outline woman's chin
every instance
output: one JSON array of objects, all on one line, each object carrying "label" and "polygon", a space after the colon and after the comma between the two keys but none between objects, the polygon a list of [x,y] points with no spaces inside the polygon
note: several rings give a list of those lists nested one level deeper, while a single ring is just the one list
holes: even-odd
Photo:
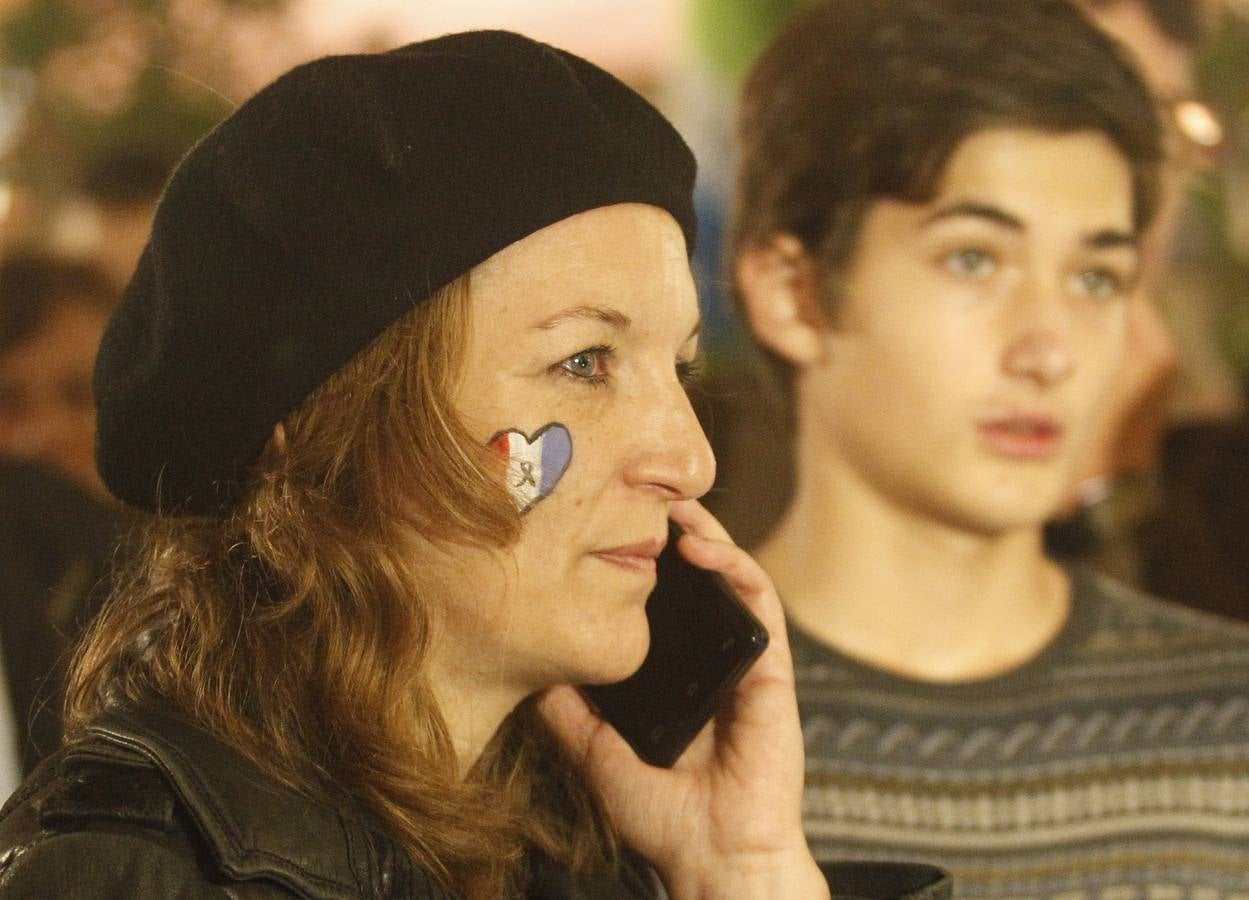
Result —
[{"label": "woman's chin", "polygon": [[649,648],[649,628],[638,635],[620,635],[591,660],[586,659],[585,676],[578,680],[580,684],[608,684],[622,681],[634,673],[642,664]]}]

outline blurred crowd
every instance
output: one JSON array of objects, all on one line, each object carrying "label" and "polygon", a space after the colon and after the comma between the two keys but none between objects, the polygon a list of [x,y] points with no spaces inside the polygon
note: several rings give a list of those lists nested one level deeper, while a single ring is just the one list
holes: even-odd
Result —
[{"label": "blurred crowd", "polygon": [[[271,70],[293,60],[290,44],[270,64],[255,60],[261,41],[247,38],[248,28],[280,35],[295,0],[110,1],[8,0],[0,4],[0,675],[0,794],[7,794],[24,770],[56,744],[59,683],[74,641],[107,591],[108,562],[126,525],[126,513],[106,495],[93,465],[92,365],[105,323],[141,253],[164,180],[189,145]],[[1169,156],[1162,209],[1143,249],[1142,291],[1130,301],[1128,350],[1092,452],[1047,536],[1052,555],[1083,561],[1159,597],[1249,621],[1249,428],[1243,395],[1249,355],[1249,2],[1233,0],[1073,0],[1128,50],[1156,97],[1165,125]],[[698,275],[707,329],[708,378],[698,399],[721,469],[708,503],[745,547],[764,541],[794,490],[788,420],[738,322],[723,236],[731,214],[734,109],[741,76],[799,0],[692,0],[662,43],[682,49],[624,73],[667,110],[687,136],[700,162]],[[378,28],[360,40],[374,46],[421,37]]]}]

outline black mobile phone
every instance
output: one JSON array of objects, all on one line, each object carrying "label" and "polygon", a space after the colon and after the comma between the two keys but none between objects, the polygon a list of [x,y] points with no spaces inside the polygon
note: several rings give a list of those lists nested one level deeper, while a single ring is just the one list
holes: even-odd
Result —
[{"label": "black mobile phone", "polygon": [[718,710],[719,705],[767,646],[769,633],[719,574],[699,568],[686,561],[677,550],[678,526],[671,524],[668,544],[657,560],[657,584],[645,605],[650,627],[650,650],[639,670],[621,683],[581,687],[583,693],[606,720],[611,723],[643,760],[655,766],[670,767]]}]

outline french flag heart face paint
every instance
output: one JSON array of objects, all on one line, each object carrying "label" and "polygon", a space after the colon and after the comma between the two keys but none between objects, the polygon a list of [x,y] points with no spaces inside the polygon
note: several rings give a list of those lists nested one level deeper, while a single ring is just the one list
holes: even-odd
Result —
[{"label": "french flag heart face paint", "polygon": [[537,430],[531,437],[516,429],[501,430],[491,438],[488,445],[505,465],[500,466],[501,477],[506,479],[505,484],[520,513],[526,513],[551,492],[567,469],[572,457],[571,435],[566,427],[559,423],[550,423]]}]

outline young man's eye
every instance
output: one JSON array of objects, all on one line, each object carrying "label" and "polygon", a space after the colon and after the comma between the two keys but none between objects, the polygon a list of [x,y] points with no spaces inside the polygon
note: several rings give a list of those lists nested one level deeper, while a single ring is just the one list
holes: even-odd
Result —
[{"label": "young man's eye", "polygon": [[606,380],[607,364],[612,354],[612,348],[601,346],[582,350],[563,360],[555,367],[562,373],[579,380],[598,385]]},{"label": "young man's eye", "polygon": [[1126,289],[1126,280],[1117,273],[1108,269],[1096,268],[1080,272],[1076,276],[1076,287],[1081,294],[1095,298],[1110,298],[1123,294]]},{"label": "young man's eye", "polygon": [[987,251],[974,248],[963,248],[947,255],[943,261],[946,268],[955,274],[979,278],[987,276],[993,272],[996,264],[994,257]]}]

